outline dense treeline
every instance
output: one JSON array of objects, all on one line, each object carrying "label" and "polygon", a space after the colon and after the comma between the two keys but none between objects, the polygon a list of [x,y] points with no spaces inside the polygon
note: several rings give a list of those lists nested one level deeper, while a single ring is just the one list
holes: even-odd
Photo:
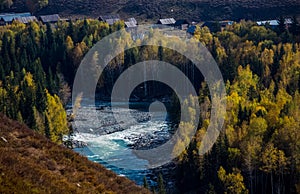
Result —
[{"label": "dense treeline", "polygon": [[[178,179],[178,187],[180,192],[194,191],[205,193],[298,193],[300,188],[300,146],[299,142],[300,124],[299,116],[300,110],[299,102],[300,98],[299,92],[300,82],[299,76],[300,64],[299,24],[294,24],[288,29],[281,26],[273,30],[267,27],[257,26],[250,22],[242,21],[212,35],[209,31],[199,28],[196,37],[206,44],[219,64],[226,82],[227,98],[227,114],[224,129],[211,151],[203,156],[198,156],[198,150],[203,136],[209,123],[209,111],[210,99],[205,95],[200,95],[199,101],[202,107],[201,126],[188,149],[180,156],[177,175]],[[203,86],[199,94],[208,94],[207,88]]]},{"label": "dense treeline", "polygon": [[0,61],[0,110],[11,118],[24,123],[31,128],[45,135],[50,139],[56,142],[61,142],[62,135],[68,133],[68,128],[66,112],[64,110],[64,106],[70,98],[70,86],[75,75],[76,69],[84,55],[92,45],[112,31],[122,27],[121,23],[110,27],[106,24],[98,21],[90,21],[84,20],[73,23],[59,23],[54,26],[33,22],[27,25],[17,22],[0,28],[0,52],[1,56]]},{"label": "dense treeline", "polygon": [[[258,26],[254,23],[242,21],[215,33],[211,33],[207,27],[197,29],[194,38],[200,41],[209,49],[219,65],[226,83],[227,97],[227,114],[223,132],[210,152],[203,156],[199,156],[197,151],[209,122],[210,99],[208,90],[202,77],[198,75],[190,61],[174,51],[161,47],[143,47],[131,49],[121,54],[111,61],[103,76],[99,80],[99,88],[110,88],[119,75],[128,67],[141,61],[154,59],[166,61],[179,67],[200,89],[200,98],[196,99],[201,103],[201,120],[198,131],[187,150],[178,159],[177,176],[179,192],[236,193],[295,193],[300,181],[300,147],[299,143],[300,125],[300,96],[299,92],[300,80],[300,42],[299,26],[295,20],[290,28],[286,29],[281,19],[279,27],[274,30],[267,26]],[[123,22],[118,22],[111,26],[105,23],[94,20],[79,20],[71,23],[61,22],[53,26],[34,22],[26,25],[17,22],[0,28],[1,47],[0,70],[0,110],[10,117],[26,124],[56,142],[61,142],[61,135],[68,132],[67,118],[64,107],[70,96],[70,89],[77,69],[83,57],[92,46],[102,38],[111,33],[124,27]],[[156,88],[152,85],[144,84],[143,91],[145,97],[152,93],[160,94],[160,88]],[[135,44],[131,36],[125,35],[122,39],[118,40],[119,46]],[[156,36],[157,31],[153,30],[141,40],[135,41],[145,41]],[[167,39],[162,45],[171,44]],[[160,70],[148,69],[154,73]]]}]

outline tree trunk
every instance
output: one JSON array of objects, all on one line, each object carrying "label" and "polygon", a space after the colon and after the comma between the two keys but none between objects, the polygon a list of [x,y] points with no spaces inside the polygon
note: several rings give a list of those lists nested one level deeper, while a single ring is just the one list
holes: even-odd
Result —
[{"label": "tree trunk", "polygon": [[273,173],[271,171],[271,186],[272,194],[274,194],[273,187]]}]

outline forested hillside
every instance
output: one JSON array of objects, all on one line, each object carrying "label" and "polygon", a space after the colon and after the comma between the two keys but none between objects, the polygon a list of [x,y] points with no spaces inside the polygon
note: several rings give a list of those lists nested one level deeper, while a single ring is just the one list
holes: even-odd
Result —
[{"label": "forested hillside", "polygon": [[[290,193],[300,192],[300,118],[300,96],[299,92],[300,84],[300,33],[299,26],[295,20],[287,30],[281,22],[277,29],[257,25],[253,22],[242,21],[215,33],[211,33],[207,27],[196,29],[194,38],[202,43],[209,49],[219,65],[226,83],[227,97],[227,114],[223,133],[211,151],[203,156],[199,156],[197,151],[204,133],[209,123],[210,109],[210,104],[209,92],[203,79],[198,77],[192,80],[200,85],[199,100],[202,108],[199,129],[187,150],[177,159],[177,188],[180,193],[188,192],[209,193]],[[0,111],[12,118],[26,125],[55,142],[61,142],[62,135],[68,132],[67,118],[64,107],[70,95],[70,91],[76,70],[85,54],[95,43],[108,34],[124,27],[123,22],[118,22],[111,26],[97,20],[87,19],[69,23],[60,21],[55,28],[35,22],[25,25],[17,22],[0,28],[0,81]],[[99,80],[99,88],[111,86],[121,72],[130,66],[140,61],[154,59],[166,61],[177,66],[185,73],[191,72],[190,62],[185,57],[178,57],[174,51],[160,47],[142,47],[129,50],[112,60],[104,75],[107,79]],[[135,44],[129,35],[118,41],[120,45]],[[40,145],[39,141],[47,142],[49,141],[36,139],[32,142],[38,149]],[[154,30],[149,36],[154,37],[157,32]],[[9,143],[9,139],[3,132],[3,136]],[[146,35],[143,39],[146,43],[148,39]],[[7,145],[2,141],[1,145]],[[18,153],[18,147],[14,150]]]},{"label": "forested hillside", "polygon": [[[64,16],[81,17],[98,17],[101,15],[116,13],[120,14],[123,18],[130,17],[135,17],[141,20],[155,20],[159,18],[169,17],[189,19],[194,21],[219,20],[229,19],[233,20],[248,19],[254,20],[271,19],[276,19],[279,15],[290,16],[300,14],[300,2],[297,0],[272,0],[268,1],[254,0],[231,0],[227,1],[221,0],[188,0],[180,1],[168,0],[170,1],[162,0],[155,1],[147,0],[127,0],[123,1],[111,0],[91,0],[87,1],[77,0],[44,0],[42,1],[26,0],[24,4],[24,0],[3,0],[4,7],[10,7],[10,11],[21,12],[27,10],[31,10],[39,14],[47,14],[59,13]],[[40,4],[36,6],[32,6],[32,3],[36,3]],[[44,5],[49,2],[48,6]],[[15,4],[11,5],[12,1]]]},{"label": "forested hillside", "polygon": [[9,119],[2,114],[0,114],[0,193],[129,193],[149,193],[147,190],[137,186],[126,178],[118,176],[112,172],[107,170],[99,164],[92,162],[68,149],[51,142],[44,137],[36,133],[27,127]]},{"label": "forested hillside", "polygon": [[72,82],[77,68],[84,55],[93,44],[112,31],[116,29],[119,24],[111,27],[104,23],[93,21],[89,24],[82,20],[74,24],[62,23],[58,24],[58,28],[53,32],[51,25],[42,25],[38,23],[32,23],[28,25],[16,22],[14,24],[0,27],[1,46],[0,71],[0,110],[11,118],[25,124],[55,142],[61,143],[62,134],[68,134],[69,128],[67,121],[67,116],[64,108],[71,95],[69,86]]},{"label": "forested hillside", "polygon": [[228,27],[224,30],[213,35],[206,29],[199,29],[195,36],[210,48],[213,55],[217,61],[226,80],[227,100],[227,113],[224,130],[210,152],[201,157],[197,153],[203,136],[209,123],[210,112],[209,108],[210,100],[206,95],[208,91],[205,83],[200,92],[200,101],[202,108],[201,126],[188,149],[179,157],[178,178],[178,187],[181,192],[194,191],[205,193],[289,193],[300,193],[300,184],[299,180],[300,166],[300,122],[299,118],[300,108],[299,104],[300,96],[299,91],[300,81],[299,77],[300,63],[299,26],[295,28],[294,35],[285,30],[278,29],[274,31],[263,27],[256,26],[250,22],[242,22]]}]

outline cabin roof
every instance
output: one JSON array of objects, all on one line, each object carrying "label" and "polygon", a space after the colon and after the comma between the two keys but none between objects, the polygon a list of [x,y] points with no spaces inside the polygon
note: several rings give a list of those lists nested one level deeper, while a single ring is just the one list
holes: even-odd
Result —
[{"label": "cabin roof", "polygon": [[40,16],[40,18],[43,23],[56,22],[60,20],[60,16],[57,14],[53,14],[51,15],[44,15]]},{"label": "cabin roof", "polygon": [[[277,20],[267,20],[263,21],[258,21],[256,22],[258,26],[259,25],[264,25],[269,24],[271,26],[278,26],[279,25],[279,21]],[[285,24],[292,24],[292,20],[289,18],[287,19],[285,19]]]},{"label": "cabin roof", "polygon": [[126,21],[124,22],[126,27],[128,28],[132,27],[136,27],[137,25],[137,24],[131,21]]},{"label": "cabin roof", "polygon": [[177,21],[173,18],[167,18],[163,19],[159,19],[159,23],[165,25],[175,24],[176,22]]},{"label": "cabin roof", "polygon": [[127,22],[131,22],[137,25],[138,22],[137,21],[135,18],[129,18],[128,17]]},{"label": "cabin roof", "polygon": [[99,17],[99,20],[103,21],[109,24],[110,25],[111,25],[120,20],[120,16],[117,14],[115,15],[103,15]]},{"label": "cabin roof", "polygon": [[222,20],[224,21],[219,21],[219,24],[224,25],[233,25],[234,23],[234,21],[228,20]]},{"label": "cabin roof", "polygon": [[280,24],[279,23],[278,20],[267,20],[265,21],[257,21],[257,24],[260,25],[266,25],[267,23],[272,26],[276,26]]},{"label": "cabin roof", "polygon": [[13,20],[17,18],[30,16],[32,15],[28,12],[24,12],[26,13],[6,13],[0,14],[0,19],[4,21],[5,22],[12,22]]},{"label": "cabin roof", "polygon": [[135,18],[130,18],[128,19],[124,22],[126,27],[128,28],[132,27],[136,27],[137,26],[137,22]]},{"label": "cabin roof", "polygon": [[20,22],[25,24],[35,21],[37,21],[37,18],[34,16],[28,16],[24,17],[16,18],[14,19]]},{"label": "cabin roof", "polygon": [[197,28],[197,26],[195,25],[191,26],[187,29],[187,32],[193,35],[195,32]]}]

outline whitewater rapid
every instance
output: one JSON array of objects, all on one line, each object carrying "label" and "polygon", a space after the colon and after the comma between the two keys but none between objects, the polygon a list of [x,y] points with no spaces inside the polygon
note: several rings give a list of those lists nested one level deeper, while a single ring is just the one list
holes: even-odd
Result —
[{"label": "whitewater rapid", "polygon": [[[92,161],[102,164],[107,168],[114,171],[120,176],[125,176],[141,185],[143,184],[143,178],[146,177],[151,184],[153,175],[151,175],[151,170],[146,170],[149,164],[147,160],[141,159],[134,154],[133,150],[141,147],[145,148],[153,146],[157,146],[167,141],[170,137],[170,124],[166,119],[166,112],[157,112],[150,114],[150,118],[147,120],[143,120],[127,127],[125,129],[113,131],[109,126],[105,126],[106,130],[111,132],[107,134],[98,133],[98,130],[103,131],[104,129],[99,127],[99,123],[107,122],[111,122],[112,118],[112,114],[106,109],[103,110],[97,110],[97,114],[102,118],[107,120],[92,123],[83,130],[79,129],[71,136],[73,140],[81,141],[87,143],[88,147],[73,149],[77,152],[87,157]],[[144,117],[149,113],[144,111],[134,110],[134,114],[136,118]],[[115,122],[111,126],[115,128],[116,124]],[[120,112],[123,112],[122,108],[120,108]]]}]

